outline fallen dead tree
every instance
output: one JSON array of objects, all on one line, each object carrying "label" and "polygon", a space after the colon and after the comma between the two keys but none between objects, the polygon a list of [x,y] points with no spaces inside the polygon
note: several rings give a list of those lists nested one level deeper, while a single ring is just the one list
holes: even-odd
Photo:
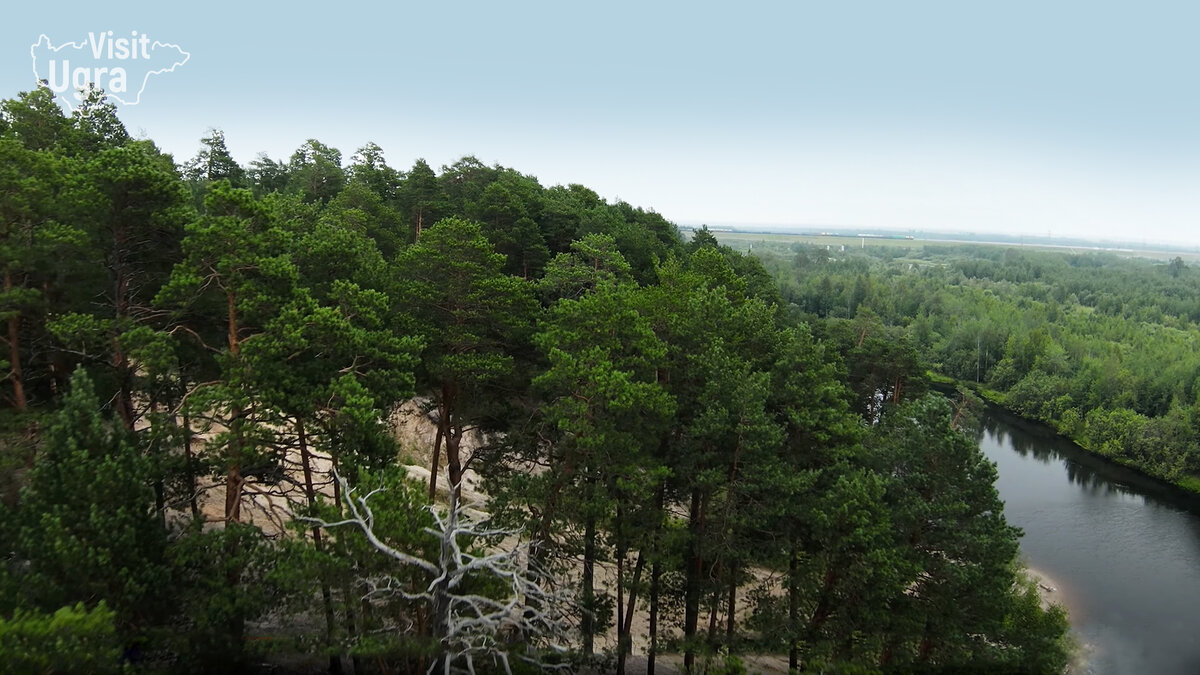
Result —
[{"label": "fallen dead tree", "polygon": [[[511,674],[509,659],[514,656],[544,669],[567,668],[567,664],[553,661],[568,652],[566,644],[571,630],[572,593],[532,561],[529,552],[530,542],[521,539],[518,530],[489,528],[485,517],[459,499],[458,490],[450,490],[450,505],[443,510],[436,505],[427,506],[435,525],[424,530],[438,541],[438,560],[429,560],[398,550],[384,541],[375,533],[375,515],[369,500],[383,490],[379,488],[360,496],[345,478],[334,472],[347,517],[336,521],[297,515],[298,519],[325,529],[353,526],[361,531],[373,548],[402,567],[419,569],[428,580],[427,587],[417,592],[407,591],[394,575],[387,574],[370,579],[364,600],[375,602],[397,594],[407,600],[426,602],[432,610],[434,635],[442,651],[431,664],[427,673],[475,673],[476,662],[498,663]],[[491,596],[469,591],[467,580],[485,575],[505,589]],[[509,546],[489,550],[480,545],[487,541],[516,542]]]}]

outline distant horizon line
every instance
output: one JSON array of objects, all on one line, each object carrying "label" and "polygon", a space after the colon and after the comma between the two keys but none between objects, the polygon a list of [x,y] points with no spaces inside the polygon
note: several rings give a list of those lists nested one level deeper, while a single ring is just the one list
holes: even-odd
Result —
[{"label": "distant horizon line", "polygon": [[1143,239],[1139,240],[1100,238],[1074,234],[1015,234],[992,231],[977,231],[931,228],[911,228],[880,226],[839,226],[815,224],[791,224],[787,225],[758,223],[704,222],[681,222],[676,224],[681,228],[696,230],[706,227],[711,230],[749,234],[783,234],[817,236],[833,236],[853,238],[860,234],[934,235],[918,237],[931,240],[969,243],[1020,244],[1036,242],[1042,245],[1059,245],[1084,244],[1100,250],[1124,249],[1138,251],[1171,251],[1200,252],[1200,244],[1175,241]]}]

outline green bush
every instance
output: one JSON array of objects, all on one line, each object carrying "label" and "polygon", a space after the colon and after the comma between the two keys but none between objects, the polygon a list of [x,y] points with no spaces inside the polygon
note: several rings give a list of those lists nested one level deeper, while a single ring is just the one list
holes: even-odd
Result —
[{"label": "green bush", "polygon": [[116,673],[121,671],[121,647],[114,623],[115,613],[102,602],[90,611],[81,603],[71,607],[64,607],[51,614],[17,610],[11,619],[0,618],[0,673]]}]

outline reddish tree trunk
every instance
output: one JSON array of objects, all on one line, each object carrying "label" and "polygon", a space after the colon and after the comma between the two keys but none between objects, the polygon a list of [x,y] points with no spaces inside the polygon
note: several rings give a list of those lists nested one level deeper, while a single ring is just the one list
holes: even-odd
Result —
[{"label": "reddish tree trunk", "polygon": [[795,672],[799,670],[799,586],[797,582],[799,575],[799,553],[793,533],[790,547],[788,584],[789,604],[788,614],[789,620],[789,672]]},{"label": "reddish tree trunk", "polygon": [[231,291],[227,291],[227,335],[229,351],[236,356],[240,350],[239,330],[238,329],[236,304],[235,297]]},{"label": "reddish tree trunk", "polygon": [[181,415],[182,423],[183,447],[188,484],[190,509],[194,520],[200,518],[200,511],[196,494],[196,480],[195,459],[191,450],[192,434],[190,426],[190,416],[185,412]]},{"label": "reddish tree trunk", "polygon": [[731,564],[729,572],[729,577],[728,596],[727,601],[726,644],[731,644],[733,640],[735,632],[736,624],[737,576],[737,570],[736,566]]},{"label": "reddish tree trunk", "polygon": [[[626,651],[625,653],[623,629],[625,623],[624,590],[625,560],[626,552],[623,544],[619,544],[616,556],[617,578],[617,600],[616,605],[617,609],[618,651],[617,666],[616,671],[617,675],[625,675]],[[617,523],[619,529],[622,516],[618,505]],[[618,530],[618,540],[622,539]]]},{"label": "reddish tree trunk", "polygon": [[704,519],[703,496],[699,488],[692,491],[689,516],[689,528],[691,532],[688,558],[686,566],[685,583],[684,637],[686,645],[684,657],[684,667],[686,672],[695,672],[695,649],[694,642],[697,632],[700,610],[701,590],[700,586],[703,567],[702,543],[704,536]]},{"label": "reddish tree trunk", "polygon": [[240,467],[236,464],[231,464],[227,472],[227,477],[225,507],[225,523],[232,523],[240,522],[240,501],[242,486],[244,480],[240,473]]},{"label": "reddish tree trunk", "polygon": [[596,526],[594,518],[589,517],[585,523],[583,568],[582,575],[582,594],[583,616],[581,624],[582,640],[582,650],[585,655],[590,657],[594,652],[595,601],[594,596],[594,569],[596,554]]},{"label": "reddish tree trunk", "polygon": [[657,624],[659,604],[659,585],[661,573],[660,563],[656,560],[652,564],[651,581],[649,593],[649,618],[648,635],[649,641],[647,657],[647,675],[655,675],[655,667],[657,647]]},{"label": "reddish tree trunk", "polygon": [[112,363],[117,379],[117,389],[115,403],[119,417],[126,428],[131,431],[134,429],[134,415],[130,386],[131,370],[127,356],[119,343],[120,334],[123,329],[122,322],[129,314],[128,295],[130,276],[126,269],[123,256],[125,250],[126,234],[123,228],[119,228],[114,234],[116,250],[112,269],[113,273],[114,331],[112,338]]},{"label": "reddish tree trunk", "polygon": [[433,446],[431,462],[431,471],[429,487],[429,500],[431,503],[435,501],[436,495],[441,449],[444,432],[443,421],[445,418],[445,413],[443,407],[439,405],[439,418]]},{"label": "reddish tree trunk", "polygon": [[[225,523],[240,522],[240,501],[244,479],[240,472],[241,452],[243,441],[241,431],[242,417],[243,411],[235,405],[231,411],[231,420],[230,429],[233,434],[231,453],[227,473],[225,508]],[[240,347],[235,298],[232,292],[227,291],[228,329],[228,345],[231,354],[237,356],[240,351]]]},{"label": "reddish tree trunk", "polygon": [[[622,630],[627,642],[631,635],[633,618],[638,594],[638,589],[645,564],[645,555],[644,551],[640,551],[634,569],[630,585],[630,590]],[[626,643],[626,651],[629,650],[630,645]]]},{"label": "reddish tree trunk", "polygon": [[464,473],[460,450],[463,433],[462,427],[451,427],[445,439],[447,470],[450,487],[457,495],[461,495],[463,477]]},{"label": "reddish tree trunk", "polygon": [[130,371],[128,358],[119,344],[118,337],[114,336],[112,340],[113,356],[112,364],[118,379],[118,386],[115,401],[115,406],[125,428],[130,431],[134,430],[135,421],[131,395],[128,382]]},{"label": "reddish tree trunk", "polygon": [[831,566],[826,572],[817,605],[809,621],[807,633],[812,640],[833,612],[833,592],[839,579],[839,575],[837,569]]},{"label": "reddish tree trunk", "polygon": [[[10,378],[12,382],[14,395],[13,399],[16,410],[23,412],[27,410],[27,400],[24,387],[20,354],[20,312],[14,312],[7,322],[10,363]],[[13,285],[11,271],[6,269],[4,277],[4,288],[5,292],[11,292]]]}]

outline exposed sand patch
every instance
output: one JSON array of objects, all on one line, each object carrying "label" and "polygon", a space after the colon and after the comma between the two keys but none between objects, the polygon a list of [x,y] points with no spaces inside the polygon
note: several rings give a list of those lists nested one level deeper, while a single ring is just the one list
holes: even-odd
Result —
[{"label": "exposed sand patch", "polygon": [[[1054,605],[1060,606],[1068,612],[1068,617],[1073,623],[1079,619],[1080,615],[1079,603],[1074,599],[1069,590],[1062,587],[1059,582],[1041,570],[1028,566],[1024,571],[1026,575],[1036,583],[1038,592],[1042,600],[1043,607]],[[1077,646],[1071,662],[1068,666],[1066,673],[1088,673],[1088,664],[1093,646],[1083,641],[1077,633],[1072,628],[1072,637],[1076,640]]]},{"label": "exposed sand patch", "polygon": [[1044,608],[1055,604],[1067,610],[1069,614],[1073,614],[1073,607],[1069,601],[1069,597],[1057,581],[1041,570],[1031,567],[1026,567],[1024,571],[1027,577],[1034,581]]}]

